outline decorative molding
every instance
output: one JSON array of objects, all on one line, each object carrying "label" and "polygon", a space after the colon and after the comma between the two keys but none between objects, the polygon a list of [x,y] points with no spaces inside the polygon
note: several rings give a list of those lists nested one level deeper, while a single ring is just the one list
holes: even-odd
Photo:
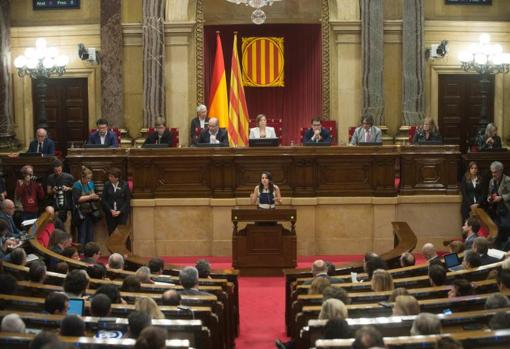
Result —
[{"label": "decorative molding", "polygon": [[362,78],[363,100],[363,106],[362,115],[371,115],[376,125],[384,125],[384,79],[383,75],[384,67],[384,9],[382,0],[362,0],[361,5],[362,23],[362,29],[361,34],[363,74]]},{"label": "decorative molding", "polygon": [[[361,21],[331,21],[330,23],[335,39],[335,44],[352,44],[356,43],[361,44]],[[403,24],[402,20],[385,20],[383,24],[384,36],[384,43],[402,43],[402,30]]]},{"label": "decorative molding", "polygon": [[424,76],[425,67],[424,48],[424,17],[423,0],[409,0],[404,2],[403,19],[403,36],[402,55],[403,77],[402,110],[402,125],[416,125],[420,124],[424,117],[425,107],[425,89],[424,85],[425,81]]},{"label": "decorative molding", "polygon": [[322,116],[330,120],[330,50],[329,43],[330,37],[329,33],[330,29],[329,16],[329,0],[322,0],[321,5],[321,40],[322,60],[321,65],[322,73],[321,71],[322,83]]},{"label": "decorative molding", "polygon": [[204,78],[205,74],[204,69],[204,0],[196,0],[196,24],[195,28],[196,56],[196,82],[197,84],[196,88],[197,104],[205,104]]}]

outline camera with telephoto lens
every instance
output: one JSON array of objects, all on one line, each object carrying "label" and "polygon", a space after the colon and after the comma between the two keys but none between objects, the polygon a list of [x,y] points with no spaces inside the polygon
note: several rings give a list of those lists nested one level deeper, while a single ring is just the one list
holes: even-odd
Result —
[{"label": "camera with telephoto lens", "polygon": [[59,209],[63,209],[65,206],[65,196],[63,188],[63,186],[56,186],[54,190],[55,194],[54,195],[56,208]]}]

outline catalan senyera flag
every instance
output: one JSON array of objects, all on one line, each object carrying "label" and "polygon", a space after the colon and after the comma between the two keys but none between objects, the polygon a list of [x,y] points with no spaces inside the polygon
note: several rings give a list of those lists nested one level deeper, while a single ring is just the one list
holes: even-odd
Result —
[{"label": "catalan senyera flag", "polygon": [[216,52],[213,70],[212,81],[211,80],[209,99],[210,97],[209,108],[209,117],[217,117],[219,122],[219,127],[223,127],[228,128],[228,106],[227,91],[224,59],[220,35],[217,31],[216,42]]},{"label": "catalan senyera flag", "polygon": [[233,146],[246,146],[248,143],[249,121],[249,117],[242,79],[240,63],[237,48],[237,33],[234,33],[230,80],[229,107],[229,118],[228,129],[230,144]]},{"label": "catalan senyera flag", "polygon": [[284,87],[284,37],[247,37],[242,39],[242,52],[243,74],[243,81],[245,86],[260,87]]}]

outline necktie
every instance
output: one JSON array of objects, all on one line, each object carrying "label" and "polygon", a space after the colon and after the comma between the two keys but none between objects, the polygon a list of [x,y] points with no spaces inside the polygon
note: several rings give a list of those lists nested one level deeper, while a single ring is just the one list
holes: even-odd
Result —
[{"label": "necktie", "polygon": [[42,153],[42,143],[38,143],[38,147],[37,151],[38,153]]},{"label": "necktie", "polygon": [[365,133],[365,142],[369,142],[370,138],[370,130],[367,130]]}]

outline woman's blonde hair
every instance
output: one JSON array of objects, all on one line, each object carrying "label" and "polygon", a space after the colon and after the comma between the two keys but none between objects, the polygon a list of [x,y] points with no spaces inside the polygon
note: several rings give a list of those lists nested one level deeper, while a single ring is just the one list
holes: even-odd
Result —
[{"label": "woman's blonde hair", "polygon": [[331,285],[329,280],[327,278],[323,277],[316,277],[312,282],[310,286],[308,294],[322,294],[325,288]]},{"label": "woman's blonde hair", "polygon": [[401,295],[396,297],[393,313],[395,315],[403,316],[412,315],[418,315],[420,312],[420,306],[418,302],[415,297],[408,295]]},{"label": "woman's blonde hair", "polygon": [[165,319],[164,315],[161,311],[156,303],[152,298],[147,297],[143,296],[145,297],[140,297],[136,299],[135,306],[135,310],[145,312],[150,315],[152,319]]},{"label": "woman's blonde hair", "polygon": [[438,130],[438,128],[436,124],[435,123],[434,119],[433,119],[430,117],[426,117],[423,119],[423,123],[424,125],[427,121],[430,125],[430,133],[436,133]]},{"label": "woman's blonde hair", "polygon": [[378,269],[374,271],[371,282],[373,292],[391,291],[394,289],[394,285],[393,280],[391,274],[387,271],[382,269]]},{"label": "woman's blonde hair", "polygon": [[328,320],[337,318],[342,319],[347,319],[348,315],[348,311],[347,308],[343,302],[337,299],[332,298],[323,302],[319,316],[319,320]]}]

